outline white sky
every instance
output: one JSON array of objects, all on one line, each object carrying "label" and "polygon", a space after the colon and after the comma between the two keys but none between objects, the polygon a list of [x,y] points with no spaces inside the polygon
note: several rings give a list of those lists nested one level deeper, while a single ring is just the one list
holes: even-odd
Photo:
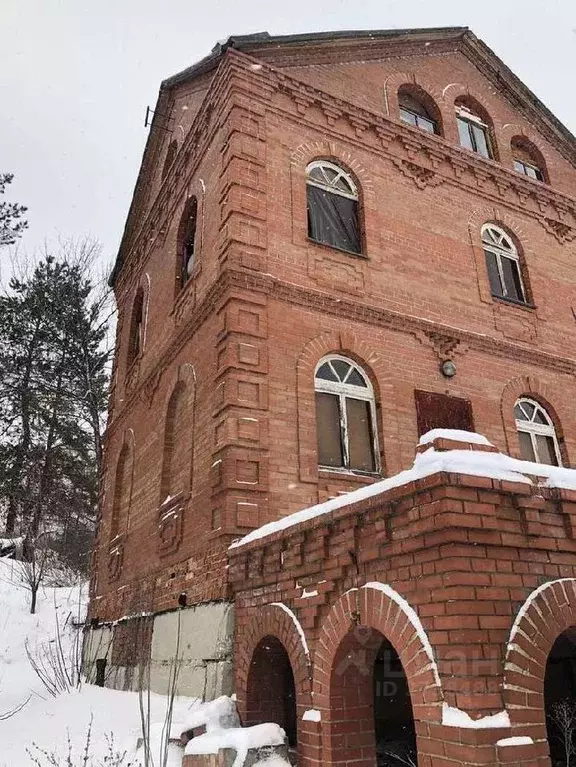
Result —
[{"label": "white sky", "polygon": [[576,134],[576,101],[573,94],[576,71],[576,0],[287,0],[186,0],[0,0],[0,171],[16,174],[8,198],[27,205],[30,227],[20,246],[29,252],[60,237],[96,236],[103,244],[106,262],[115,258],[147,135],[143,123],[146,105],[154,106],[161,80],[186,67],[208,53],[216,41],[231,35],[266,30],[273,34],[342,29],[367,29],[467,25],[497,53],[572,132]]}]

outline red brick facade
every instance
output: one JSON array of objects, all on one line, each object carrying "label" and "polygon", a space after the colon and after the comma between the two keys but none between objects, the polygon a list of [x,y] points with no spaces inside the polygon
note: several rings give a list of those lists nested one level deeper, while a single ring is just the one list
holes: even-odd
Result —
[{"label": "red brick facade", "polygon": [[[418,437],[415,390],[455,396],[470,402],[476,429],[505,453],[520,455],[513,405],[523,395],[544,404],[554,424],[564,465],[576,462],[576,415],[572,406],[576,353],[572,264],[576,240],[575,145],[570,136],[498,59],[467,31],[448,31],[299,42],[232,44],[162,87],[114,277],[119,323],[90,614],[104,622],[126,615],[174,609],[184,593],[189,605],[232,598],[232,587],[225,572],[229,542],[256,527],[377,478],[318,469],[313,373],[322,356],[337,353],[359,363],[374,388],[379,464],[387,477],[411,465]],[[242,575],[292,606],[310,637],[314,674],[285,618],[243,592],[239,554],[232,557],[230,570],[239,605],[236,667],[239,688],[245,685],[251,650],[266,631],[284,643],[294,670],[299,710],[328,707],[326,681],[336,649],[335,638],[316,655],[320,632],[333,624],[336,637],[349,628],[347,613],[351,608],[397,647],[404,667],[422,661],[400,653],[402,625],[384,620],[385,598],[365,590],[342,596],[368,579],[383,579],[413,604],[437,651],[444,699],[475,715],[502,709],[502,649],[517,607],[542,580],[574,575],[568,501],[523,496],[517,489],[470,486],[451,477],[434,488],[415,488],[403,499],[337,520],[327,529],[293,533],[287,554],[305,578],[325,580],[318,596],[301,603],[277,561],[280,542],[267,543],[254,573]],[[350,172],[359,190],[363,255],[354,255],[312,242],[307,236],[306,167],[314,159],[328,159]],[[460,764],[473,745],[481,765],[506,762],[484,731],[450,732],[438,724],[438,692],[424,671],[411,687],[423,767]],[[480,236],[483,223],[501,225],[518,249],[527,302],[519,305],[493,298]],[[453,104],[461,97],[483,108],[496,159],[488,160],[460,147]],[[441,136],[406,125],[398,119],[398,89],[406,85],[432,102]],[[299,740],[313,764],[345,764],[325,723],[299,722]],[[192,195],[197,199],[194,269],[184,288],[178,281],[181,216]],[[512,170],[512,145],[532,146],[550,183],[537,182]],[[482,672],[452,674],[442,647],[461,647],[469,663],[482,660]],[[134,301],[141,302],[139,349],[131,358]],[[362,541],[360,569],[353,574],[346,551]],[[174,138],[179,148],[162,178],[165,155]],[[439,365],[448,358],[456,364],[456,376],[444,377]],[[431,519],[443,529],[427,533]],[[433,596],[439,587],[455,596]],[[531,750],[525,764],[537,764]],[[480,643],[487,654],[475,659]]]}]

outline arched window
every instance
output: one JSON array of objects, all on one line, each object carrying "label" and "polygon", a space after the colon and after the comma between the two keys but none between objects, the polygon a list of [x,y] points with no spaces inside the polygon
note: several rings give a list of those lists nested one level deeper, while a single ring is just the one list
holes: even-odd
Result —
[{"label": "arched window", "polygon": [[488,158],[494,158],[494,153],[491,143],[489,124],[487,114],[469,99],[458,99],[455,104],[457,122],[461,146],[482,156]]},{"label": "arched window", "polygon": [[196,237],[197,215],[197,201],[196,197],[192,197],[187,201],[180,224],[178,236],[178,259],[177,290],[183,287],[187,282],[191,276],[196,262]]},{"label": "arched window", "polygon": [[343,357],[332,356],[321,361],[316,369],[315,380],[318,462],[321,467],[372,473],[378,471],[375,405],[373,389],[367,375],[353,362]]},{"label": "arched window", "polygon": [[186,385],[180,381],[176,386],[170,398],[166,415],[162,469],[160,488],[160,503],[164,502],[167,496],[174,496],[186,489],[186,475],[189,465],[190,456],[187,445],[190,434],[190,428],[187,409],[188,399]]},{"label": "arched window", "polygon": [[361,241],[359,223],[358,190],[350,174],[332,162],[322,160],[313,162],[307,168],[307,194],[308,236],[314,241],[354,253],[361,253]]},{"label": "arched window", "polygon": [[522,397],[516,403],[514,411],[520,444],[521,458],[525,460],[552,465],[561,465],[561,458],[558,441],[554,425],[546,410],[536,401]]},{"label": "arched window", "polygon": [[518,136],[512,139],[511,145],[513,160],[513,166],[516,171],[530,178],[542,181],[546,181],[544,158],[534,145],[524,137]]},{"label": "arched window", "polygon": [[127,518],[130,497],[129,458],[129,446],[125,443],[122,448],[119,455],[116,467],[114,490],[112,511],[110,529],[110,539],[115,538],[118,534],[120,530],[120,522]]},{"label": "arched window", "polygon": [[161,178],[163,181],[167,174],[167,173],[175,158],[177,151],[178,145],[176,140],[172,140],[169,144],[167,149],[165,158],[162,170]]},{"label": "arched window", "polygon": [[129,367],[140,354],[143,348],[144,336],[144,292],[142,288],[139,288],[136,294],[133,305],[130,326],[130,330],[127,361]]},{"label": "arched window", "polygon": [[526,293],[523,283],[520,265],[520,257],[511,237],[503,230],[494,224],[485,224],[482,229],[482,242],[485,255],[492,296],[526,304]]},{"label": "arched window", "polygon": [[419,94],[414,93],[412,89],[406,86],[401,86],[398,92],[399,112],[400,119],[407,124],[420,128],[431,133],[439,133],[438,122],[434,115],[430,105],[426,103],[429,99],[421,98]]}]

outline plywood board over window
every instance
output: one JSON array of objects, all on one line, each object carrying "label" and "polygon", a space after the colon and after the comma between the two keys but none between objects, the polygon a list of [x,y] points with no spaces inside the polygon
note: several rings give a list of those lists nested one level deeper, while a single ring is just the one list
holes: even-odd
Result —
[{"label": "plywood board over window", "polygon": [[475,430],[471,403],[467,400],[453,396],[419,390],[415,390],[415,396],[418,432],[420,436],[433,429],[444,428],[471,431]]}]

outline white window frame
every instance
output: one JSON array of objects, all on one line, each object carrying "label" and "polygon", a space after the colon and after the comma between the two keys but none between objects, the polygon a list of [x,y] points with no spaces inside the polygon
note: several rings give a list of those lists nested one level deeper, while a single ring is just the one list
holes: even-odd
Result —
[{"label": "white window frame", "polygon": [[[490,134],[490,126],[482,120],[479,116],[462,106],[456,106],[455,110],[457,118],[459,118],[465,122],[475,124],[483,130],[488,151],[488,157],[486,157],[476,149],[472,149],[473,152],[484,159],[494,160],[494,149],[492,143],[492,138]],[[476,139],[472,135],[471,140],[472,145],[476,144]],[[461,144],[465,150],[468,147],[465,147]]]},{"label": "white window frame", "polygon": [[[482,225],[481,235],[483,250],[488,251],[495,255],[499,275],[503,291],[503,298],[509,298],[512,302],[517,300],[508,295],[502,264],[502,258],[506,258],[515,262],[522,294],[521,303],[525,304],[528,303],[522,272],[519,253],[512,239],[508,233],[500,227],[490,223]],[[488,229],[494,232],[500,237],[500,243],[496,244],[485,240],[485,234]],[[502,238],[505,238],[508,243],[510,243],[510,247],[501,244]]]},{"label": "white window frame", "polygon": [[[334,194],[354,200],[358,202],[358,190],[350,174],[341,167],[334,163],[324,160],[317,160],[308,164],[306,171],[306,183]],[[330,182],[323,183],[310,177],[310,171],[316,168],[327,168],[337,172],[337,176]],[[349,186],[351,191],[347,193],[340,189],[334,186],[340,179],[343,178]]]},{"label": "white window frame", "polygon": [[[552,438],[558,466],[562,467],[562,460],[556,430],[553,422],[545,408],[535,400],[526,397],[522,397],[515,402],[515,407],[527,403],[535,408],[532,420],[522,420],[515,418],[517,431],[529,434],[531,439],[532,447],[537,463],[543,463],[539,459],[538,449],[536,437],[538,435],[550,437]],[[537,412],[541,413],[546,420],[547,424],[534,423],[533,419]]]},{"label": "white window frame", "polygon": [[[379,453],[376,416],[376,407],[373,387],[369,378],[364,370],[350,358],[340,355],[332,354],[324,357],[319,361],[315,369],[314,380],[314,393],[326,393],[338,396],[339,400],[340,424],[340,430],[344,460],[344,467],[325,466],[319,463],[319,470],[374,476],[381,473],[380,457]],[[349,448],[347,414],[345,403],[346,397],[369,402],[370,408],[372,439],[372,446],[375,470],[372,472],[349,468],[350,459]],[[330,381],[315,377],[318,371],[326,362],[337,361],[342,361],[352,366],[362,377],[366,383],[366,387],[361,387],[343,382]]]}]

